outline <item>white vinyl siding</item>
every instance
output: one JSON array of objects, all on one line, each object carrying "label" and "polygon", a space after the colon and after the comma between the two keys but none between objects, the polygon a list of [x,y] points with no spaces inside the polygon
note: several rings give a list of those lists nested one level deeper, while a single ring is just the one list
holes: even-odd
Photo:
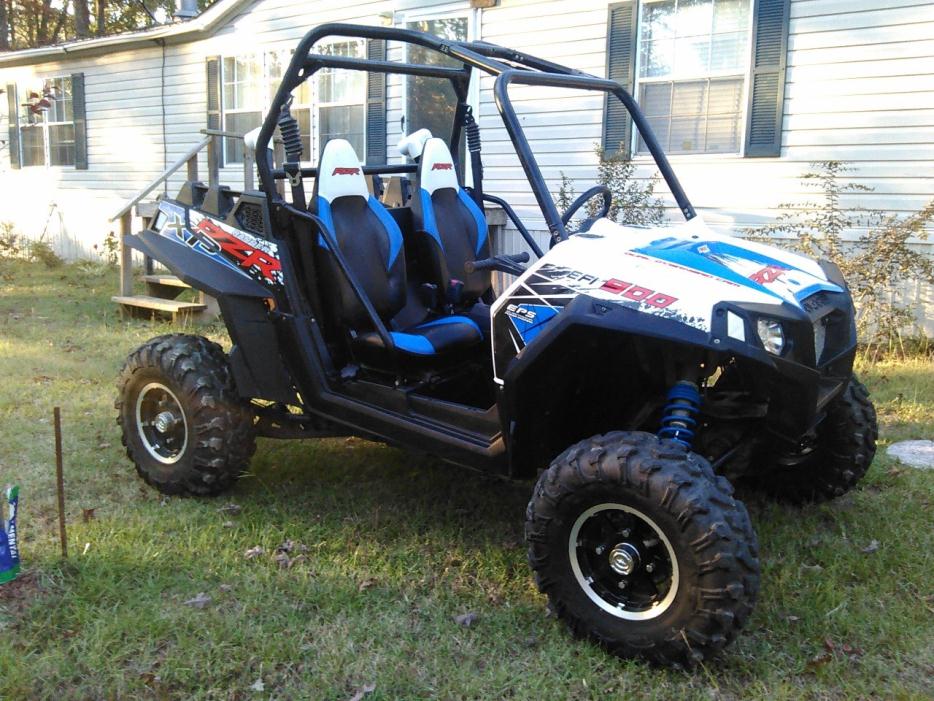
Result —
[{"label": "white vinyl siding", "polygon": [[[903,213],[920,209],[934,191],[934,0],[792,0],[781,158],[746,159],[730,153],[674,155],[672,161],[681,183],[705,220],[724,231],[735,231],[773,219],[781,202],[805,202],[814,196],[797,178],[811,161],[829,159],[850,161],[855,181],[875,188],[874,192],[848,194],[844,202]],[[374,25],[403,20],[399,5],[389,1],[257,0],[210,38],[166,47],[164,81],[161,47],[118,51],[95,57],[76,55],[50,63],[0,69],[0,87],[79,72],[85,73],[89,170],[29,168],[11,172],[6,149],[0,148],[0,184],[5,194],[3,219],[13,221],[26,235],[46,234],[66,256],[90,255],[114,226],[107,219],[129,197],[200,140],[205,123],[205,58],[230,54],[232,49],[291,52],[308,28],[327,22],[357,22]],[[477,38],[522,50],[602,76],[605,70],[607,0],[503,0],[494,7],[477,11]],[[552,190],[556,192],[562,172],[577,180],[578,192],[586,188],[596,162],[593,148],[601,139],[603,99],[600,95],[519,86],[511,92],[520,118]],[[487,192],[507,197],[533,229],[543,230],[541,216],[493,102],[491,77],[480,78],[479,112]],[[404,86],[391,76],[387,82],[387,141],[389,161],[400,162],[396,148],[404,106]],[[406,2],[405,14],[420,13],[427,16],[446,4]],[[235,188],[243,184],[239,167],[224,168],[221,181]],[[656,172],[648,158],[637,156],[640,178]],[[167,192],[176,193],[184,179],[184,168],[167,184]],[[403,60],[398,43],[388,43],[389,60]],[[1,138],[6,141],[6,114],[3,108]],[[672,207],[668,216],[677,221],[680,215]],[[201,156],[201,176],[205,177],[206,160]],[[662,185],[658,192],[673,206]],[[320,116],[310,113],[314,129]],[[165,150],[163,154],[163,93]]]}]

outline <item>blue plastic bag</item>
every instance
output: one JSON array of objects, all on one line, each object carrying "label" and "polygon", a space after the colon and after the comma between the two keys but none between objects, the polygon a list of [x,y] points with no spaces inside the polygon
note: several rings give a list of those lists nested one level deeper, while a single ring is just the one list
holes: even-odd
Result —
[{"label": "blue plastic bag", "polygon": [[0,524],[0,575],[0,584],[10,581],[16,577],[20,569],[20,561],[17,543],[16,522],[19,486],[7,487],[5,494],[8,504],[8,518]]}]

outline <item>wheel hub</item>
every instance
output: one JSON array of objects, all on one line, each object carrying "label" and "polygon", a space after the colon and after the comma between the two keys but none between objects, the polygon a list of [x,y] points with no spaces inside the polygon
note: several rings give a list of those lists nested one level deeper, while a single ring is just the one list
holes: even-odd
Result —
[{"label": "wheel hub", "polygon": [[615,617],[630,620],[648,620],[661,615],[671,606],[678,592],[680,580],[678,562],[672,545],[660,527],[647,514],[627,505],[609,502],[596,505],[584,511],[572,526],[568,542],[571,568],[578,583],[588,598],[601,609]]},{"label": "wheel hub", "polygon": [[163,411],[158,414],[153,422],[154,428],[161,434],[167,434],[179,421],[178,417],[169,411]]},{"label": "wheel hub", "polygon": [[638,566],[640,561],[638,549],[633,545],[629,543],[621,543],[616,545],[609,555],[610,568],[616,573],[623,576],[627,576],[633,573]]},{"label": "wheel hub", "polygon": [[171,389],[161,382],[150,382],[141,388],[137,397],[135,416],[138,433],[142,446],[151,457],[162,464],[171,465],[178,461],[186,451],[188,444],[188,425],[181,403],[176,395]]}]

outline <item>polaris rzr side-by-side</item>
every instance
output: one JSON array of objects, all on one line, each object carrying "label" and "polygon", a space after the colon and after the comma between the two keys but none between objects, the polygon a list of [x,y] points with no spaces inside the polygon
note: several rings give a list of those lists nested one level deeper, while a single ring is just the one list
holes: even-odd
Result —
[{"label": "polaris rzr side-by-side", "polygon": [[[636,102],[618,83],[489,43],[449,41],[407,29],[331,24],[312,29],[300,42],[254,143],[260,190],[239,192],[188,181],[175,198],[163,198],[151,226],[127,241],[217,300],[232,343],[230,353],[196,335],[164,335],[131,353],[122,372],[116,406],[128,455],[145,481],[169,494],[217,495],[247,469],[256,437],[360,436],[430,453],[450,463],[536,481],[525,517],[529,559],[537,585],[570,628],[619,654],[686,666],[715,654],[731,640],[751,614],[759,586],[758,544],[746,508],[733,497],[732,480],[791,502],[833,498],[854,487],[872,462],[878,429],[867,391],[851,374],[856,344],[853,306],[845,282],[834,264],[713,232],[698,218]],[[628,110],[686,222],[654,228],[625,227],[607,218],[613,200],[607,187],[593,187],[559,214],[510,100],[510,84],[599,91]],[[450,131],[443,139],[419,130],[400,144],[406,163],[363,165],[349,142],[336,138],[324,144],[316,167],[303,166],[302,137],[290,110],[290,93],[323,68],[442,79],[456,96]],[[551,234],[551,247],[543,252],[507,201],[483,192],[480,132],[468,105],[468,86],[474,72],[493,75],[496,106]],[[316,42],[336,36],[418,45],[447,59],[433,65],[315,54]],[[494,255],[484,211],[487,202],[503,209],[533,254]],[[569,236],[568,221],[595,196],[600,210]],[[491,271],[514,276],[502,294],[493,294]],[[270,157],[270,144],[278,128],[286,155],[278,164]],[[391,180],[402,203],[380,195]]]}]

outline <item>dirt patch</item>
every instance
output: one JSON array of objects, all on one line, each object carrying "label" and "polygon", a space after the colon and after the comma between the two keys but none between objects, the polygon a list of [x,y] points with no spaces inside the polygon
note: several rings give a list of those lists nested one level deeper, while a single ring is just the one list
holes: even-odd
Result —
[{"label": "dirt patch", "polygon": [[17,578],[0,586],[0,605],[7,606],[11,604],[19,608],[19,604],[27,605],[40,596],[42,592],[42,587],[35,571],[27,570],[20,573]]}]

